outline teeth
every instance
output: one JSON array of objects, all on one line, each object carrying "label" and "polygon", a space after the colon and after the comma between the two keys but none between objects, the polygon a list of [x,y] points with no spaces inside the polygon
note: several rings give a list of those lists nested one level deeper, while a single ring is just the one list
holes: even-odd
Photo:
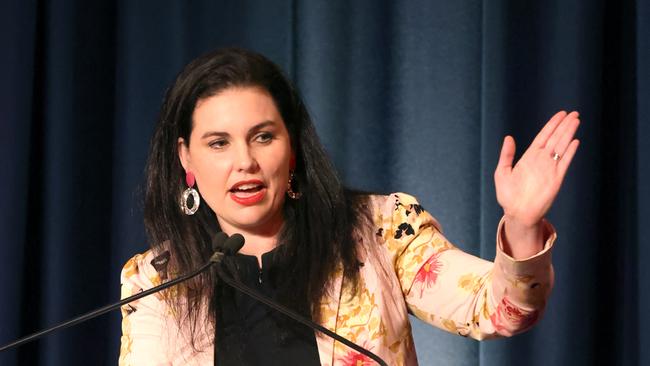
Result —
[{"label": "teeth", "polygon": [[243,184],[245,185],[241,185],[235,188],[237,190],[249,190],[254,189],[260,187],[259,185],[255,184]]}]

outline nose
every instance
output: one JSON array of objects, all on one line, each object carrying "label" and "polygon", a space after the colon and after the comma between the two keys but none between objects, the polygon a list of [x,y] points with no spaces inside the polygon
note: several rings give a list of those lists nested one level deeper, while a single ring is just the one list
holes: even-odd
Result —
[{"label": "nose", "polygon": [[236,162],[236,167],[238,171],[243,172],[253,172],[257,170],[258,166],[257,162],[250,149],[248,145],[240,146],[237,152]]}]

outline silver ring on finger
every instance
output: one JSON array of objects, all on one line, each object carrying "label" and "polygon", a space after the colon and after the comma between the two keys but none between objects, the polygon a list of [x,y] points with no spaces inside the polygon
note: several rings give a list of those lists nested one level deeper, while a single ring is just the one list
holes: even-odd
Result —
[{"label": "silver ring on finger", "polygon": [[554,161],[557,161],[561,159],[561,155],[556,152],[553,152],[553,154],[551,156]]}]

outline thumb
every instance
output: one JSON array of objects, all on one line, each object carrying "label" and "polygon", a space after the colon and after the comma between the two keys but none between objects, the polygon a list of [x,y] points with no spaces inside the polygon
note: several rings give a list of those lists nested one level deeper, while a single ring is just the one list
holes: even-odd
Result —
[{"label": "thumb", "polygon": [[509,173],[512,169],[512,165],[514,158],[516,147],[515,142],[513,137],[509,135],[505,137],[502,147],[499,160],[496,169],[496,173]]}]

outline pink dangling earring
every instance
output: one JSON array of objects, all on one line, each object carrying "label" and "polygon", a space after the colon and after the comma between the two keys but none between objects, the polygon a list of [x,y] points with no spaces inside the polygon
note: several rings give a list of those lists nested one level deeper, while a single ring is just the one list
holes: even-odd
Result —
[{"label": "pink dangling earring", "polygon": [[299,199],[302,195],[301,193],[293,190],[293,185],[295,177],[293,169],[290,173],[290,175],[287,188],[287,195],[291,198],[295,200]]},{"label": "pink dangling earring", "polygon": [[[199,207],[200,203],[200,197],[197,191],[194,187],[195,183],[195,178],[192,172],[186,171],[186,183],[188,188],[184,190],[181,196],[180,201],[180,207],[182,211],[187,215],[191,215],[195,214]],[[192,198],[192,204],[190,207],[190,195]]]}]

